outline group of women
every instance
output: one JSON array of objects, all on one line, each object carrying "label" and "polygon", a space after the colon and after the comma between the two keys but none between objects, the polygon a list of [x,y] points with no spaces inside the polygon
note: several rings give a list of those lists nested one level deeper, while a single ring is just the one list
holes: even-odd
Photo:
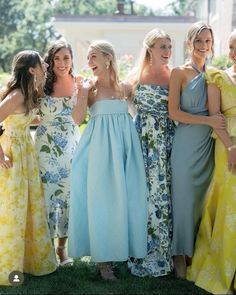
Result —
[{"label": "group of women", "polygon": [[[234,65],[225,71],[207,68],[207,62],[214,54],[214,36],[210,26],[199,21],[190,28],[187,39],[190,59],[183,65],[172,70],[168,64],[172,48],[170,36],[160,29],[154,29],[145,36],[138,64],[125,81],[119,81],[115,52],[111,43],[101,40],[92,42],[88,49],[88,65],[93,73],[92,79],[75,76],[73,72],[73,58],[70,45],[61,40],[53,43],[44,60],[35,51],[22,51],[15,56],[10,81],[1,95],[0,116],[4,131],[0,138],[0,257],[0,285],[9,285],[8,275],[15,270],[36,275],[52,273],[57,267],[55,252],[61,266],[70,266],[74,261],[66,252],[67,238],[69,254],[73,258],[91,256],[104,280],[118,280],[112,268],[112,261],[127,261],[132,274],[140,277],[149,276],[157,277],[169,274],[174,270],[177,277],[194,281],[196,285],[214,294],[232,293],[236,288],[235,272],[236,268],[235,236],[236,220],[236,199],[234,193],[236,185],[236,124],[235,120],[236,100],[236,31],[232,32],[229,39],[229,56]],[[30,135],[29,126],[35,114],[38,109],[39,124],[35,136],[35,148]],[[78,127],[83,121],[89,107],[90,119],[81,137]]]}]

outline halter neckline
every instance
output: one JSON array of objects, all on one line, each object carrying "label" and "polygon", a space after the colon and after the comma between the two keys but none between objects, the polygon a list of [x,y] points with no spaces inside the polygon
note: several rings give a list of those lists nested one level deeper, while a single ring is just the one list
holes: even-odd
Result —
[{"label": "halter neckline", "polygon": [[196,64],[195,64],[191,61],[190,65],[191,65],[193,69],[195,69],[200,75],[200,73],[204,73],[205,72],[205,68],[206,68],[204,63],[203,70],[202,72],[199,68],[198,68]]}]

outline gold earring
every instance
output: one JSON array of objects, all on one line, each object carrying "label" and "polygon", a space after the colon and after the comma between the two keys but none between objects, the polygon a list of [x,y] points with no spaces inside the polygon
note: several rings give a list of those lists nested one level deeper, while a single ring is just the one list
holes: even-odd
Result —
[{"label": "gold earring", "polygon": [[35,73],[33,80],[34,86],[34,90],[38,91],[37,82],[37,77]]},{"label": "gold earring", "polygon": [[150,53],[150,58],[149,65],[152,66],[153,64],[152,55]]},{"label": "gold earring", "polygon": [[110,62],[108,61],[106,61],[105,65],[107,70],[108,70],[110,66]]}]

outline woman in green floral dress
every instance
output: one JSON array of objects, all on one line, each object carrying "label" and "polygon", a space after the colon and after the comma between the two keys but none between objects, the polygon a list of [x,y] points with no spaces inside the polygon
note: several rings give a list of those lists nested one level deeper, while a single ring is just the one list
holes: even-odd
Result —
[{"label": "woman in green floral dress", "polygon": [[44,193],[47,205],[49,226],[52,239],[58,238],[58,245],[56,252],[59,257],[61,266],[73,264],[73,260],[66,255],[65,246],[68,234],[69,207],[70,187],[70,171],[73,154],[80,137],[79,129],[72,119],[71,114],[77,94],[77,85],[79,78],[76,79],[72,74],[72,51],[70,46],[65,42],[60,40],[51,46],[45,59],[45,61],[49,64],[45,89],[46,96],[41,99],[40,110],[40,124],[37,129],[35,136],[36,147],[38,152],[41,178],[43,183]]}]

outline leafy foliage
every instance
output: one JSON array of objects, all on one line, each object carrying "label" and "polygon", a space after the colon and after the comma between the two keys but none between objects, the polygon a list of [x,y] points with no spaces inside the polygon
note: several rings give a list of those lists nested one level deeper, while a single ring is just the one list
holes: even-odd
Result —
[{"label": "leafy foliage", "polygon": [[188,15],[194,13],[194,10],[197,4],[197,0],[174,0],[176,1],[172,1],[169,5],[175,15],[180,15],[178,16],[184,15]]},{"label": "leafy foliage", "polygon": [[45,52],[48,42],[59,35],[54,30],[52,23],[53,7],[48,0],[40,0],[42,1],[34,0],[10,0],[8,1],[0,0],[0,45],[1,43],[0,52],[0,69],[6,72],[10,70],[11,61],[13,57],[18,51],[26,49],[31,49],[39,51],[41,54]]},{"label": "leafy foliage", "polygon": [[212,67],[213,66],[219,69],[224,70],[232,66],[232,62],[229,60],[227,55],[221,55],[213,59],[212,63]]}]

